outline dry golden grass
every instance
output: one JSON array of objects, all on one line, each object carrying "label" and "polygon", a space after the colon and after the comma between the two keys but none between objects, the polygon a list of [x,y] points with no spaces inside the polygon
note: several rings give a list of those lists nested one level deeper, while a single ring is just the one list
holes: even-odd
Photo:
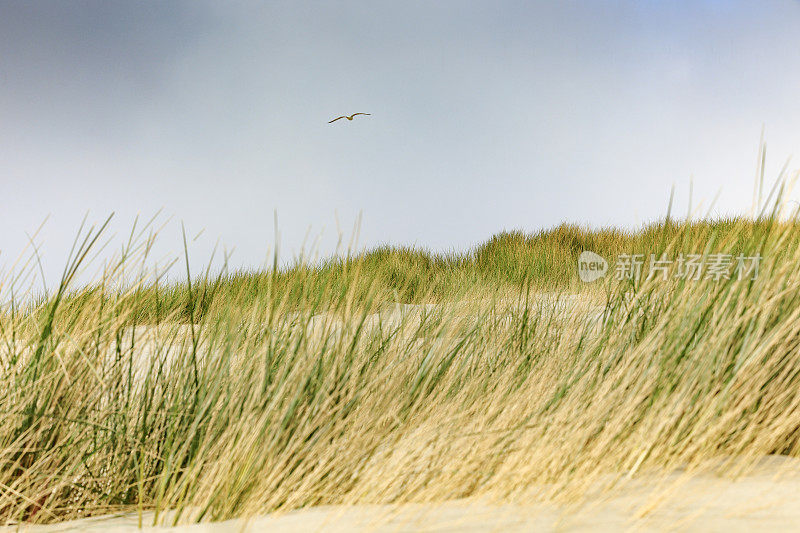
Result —
[{"label": "dry golden grass", "polygon": [[[767,454],[799,455],[800,410],[800,232],[796,223],[768,219],[654,225],[632,234],[559,228],[544,236],[504,235],[465,257],[437,257],[411,251],[366,255],[318,267],[301,266],[264,275],[196,279],[189,285],[163,287],[117,283],[119,264],[92,288],[69,290],[70,268],[59,291],[36,304],[7,306],[0,321],[0,518],[7,523],[56,521],[117,511],[171,511],[170,521],[222,519],[323,504],[433,502],[482,496],[501,501],[577,500],[588,491],[609,490],[624,480],[697,470],[710,461],[731,458],[723,470],[734,476]],[[584,247],[612,257],[615,252],[761,254],[760,274],[756,279],[604,281],[585,286],[576,281],[576,257]],[[78,259],[91,246],[91,236],[75,252]],[[438,304],[397,307],[397,301]],[[122,263],[144,259],[130,253]]]}]

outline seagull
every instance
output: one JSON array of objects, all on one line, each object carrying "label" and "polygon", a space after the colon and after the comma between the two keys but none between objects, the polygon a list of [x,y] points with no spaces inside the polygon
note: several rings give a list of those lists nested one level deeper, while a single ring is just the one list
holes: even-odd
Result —
[{"label": "seagull", "polygon": [[358,112],[360,113],[355,113],[349,116],[344,115],[336,118],[327,123],[331,123],[342,118],[346,118],[347,120],[352,121],[354,116],[361,115],[371,115],[368,113],[362,113]]}]

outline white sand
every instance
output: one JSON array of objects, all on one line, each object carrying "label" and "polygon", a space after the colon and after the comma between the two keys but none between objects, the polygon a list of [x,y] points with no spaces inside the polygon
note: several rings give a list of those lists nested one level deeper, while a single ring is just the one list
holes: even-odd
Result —
[{"label": "white sand", "polygon": [[[498,306],[487,300],[482,302],[468,301],[445,304],[416,304],[388,303],[378,312],[368,314],[364,319],[363,328],[367,330],[378,327],[389,328],[398,327],[404,320],[416,324],[424,316],[440,311],[446,315],[477,320],[476,312],[485,312],[491,307],[506,316],[513,310],[521,311],[521,302],[505,302]],[[578,294],[541,293],[533,296],[528,305],[532,312],[551,312],[557,315],[583,316],[591,321],[598,321],[602,316],[604,307]],[[128,344],[133,330],[138,340],[140,355],[150,355],[155,345],[161,346],[165,343],[173,344],[170,351],[180,350],[183,343],[192,342],[192,326],[188,324],[176,324],[164,323],[158,327],[154,326],[141,326],[126,329],[123,337]],[[296,313],[288,314],[290,320],[296,319],[305,326],[311,335],[322,335],[326,330],[331,334],[336,334],[343,325],[341,318],[327,313],[322,313],[306,318]],[[200,333],[201,325],[195,324],[193,334],[202,340],[206,337]],[[357,325],[358,315],[354,315],[352,327]]]},{"label": "white sand", "polygon": [[[633,481],[610,495],[587,500],[580,509],[541,504],[521,505],[492,505],[485,501],[453,501],[440,504],[415,504],[400,506],[368,505],[312,508],[242,520],[164,527],[146,527],[139,531],[137,514],[81,520],[46,526],[26,526],[4,528],[0,530],[45,533],[65,531],[106,531],[117,533],[140,531],[201,533],[266,532],[282,533],[303,532],[345,533],[350,532],[470,532],[487,531],[510,532],[537,531],[696,531],[701,532],[800,531],[800,460],[781,457],[767,457],[747,476],[732,480],[708,474],[687,478],[678,473],[668,477],[666,485],[641,480]],[[153,514],[144,513],[144,524],[152,524]]]},{"label": "white sand", "polygon": [[[122,337],[122,350],[127,354],[134,338],[136,358],[133,371],[134,382],[141,383],[148,370],[148,365],[155,361],[167,364],[178,355],[189,353],[193,338],[198,339],[198,356],[204,357],[209,336],[201,331],[202,325],[163,323],[158,326],[142,325],[126,329]],[[510,320],[511,311],[522,311],[521,302],[494,302],[487,301],[467,301],[445,304],[416,304],[388,303],[379,311],[365,316],[362,328],[362,334],[380,327],[385,330],[400,327],[404,322],[410,332],[426,316],[438,312],[462,321],[462,327],[479,319],[476,313],[485,313],[492,308],[500,320]],[[553,313],[553,317],[582,317],[599,329],[604,307],[578,294],[540,293],[533,296],[528,303],[531,312]],[[327,336],[336,336],[342,333],[345,325],[341,318],[327,313],[321,313],[307,318],[293,313],[287,316],[291,320],[298,319],[297,327],[305,327],[308,337],[319,340]],[[107,355],[111,359],[116,358],[116,343],[112,343]],[[355,328],[360,317],[356,315],[351,318],[350,328]]]}]

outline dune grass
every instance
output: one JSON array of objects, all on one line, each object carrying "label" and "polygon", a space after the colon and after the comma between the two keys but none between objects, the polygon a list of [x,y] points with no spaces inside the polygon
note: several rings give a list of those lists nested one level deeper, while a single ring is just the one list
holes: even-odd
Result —
[{"label": "dune grass", "polygon": [[[321,504],[409,502],[484,496],[506,501],[576,497],[599,482],[606,488],[622,478],[665,473],[678,466],[692,468],[711,458],[734,457],[743,464],[766,454],[799,455],[800,446],[800,226],[768,217],[684,223],[666,220],[635,231],[593,230],[565,225],[534,234],[504,233],[464,254],[437,255],[421,250],[385,247],[342,259],[266,272],[207,274],[179,283],[119,281],[146,257],[147,246],[135,245],[92,286],[73,288],[70,282],[95,243],[96,231],[79,240],[60,287],[34,304],[8,303],[0,320],[0,522],[47,522],[119,511],[173,510],[170,520],[214,520]],[[577,257],[585,249],[612,260],[620,254],[741,254],[762,257],[757,278],[616,280],[612,274],[591,285],[578,281]],[[386,319],[386,306],[397,303],[440,305]],[[558,297],[580,293],[596,312],[574,309],[580,299],[543,300],[542,292]]]},{"label": "dune grass", "polygon": [[[679,254],[702,253],[715,239],[725,241],[729,253],[736,255],[753,252],[768,233],[774,231],[774,220],[769,217],[752,222],[742,218],[700,221],[689,224],[670,222],[652,223],[635,232],[612,229],[595,230],[566,224],[532,234],[517,231],[501,233],[466,253],[437,254],[421,249],[385,246],[364,252],[357,257],[328,259],[312,266],[299,261],[291,267],[269,271],[242,271],[212,275],[207,273],[190,281],[157,284],[144,282],[136,283],[136,292],[126,299],[126,320],[141,324],[156,323],[166,320],[186,323],[203,319],[206,314],[224,314],[231,308],[247,309],[273,294],[279,295],[282,305],[294,309],[335,306],[345,297],[350,305],[361,307],[387,301],[410,303],[439,303],[462,299],[466,292],[477,290],[517,293],[525,287],[537,291],[584,291],[591,288],[579,281],[576,265],[578,255],[584,250],[591,250],[612,261],[621,254],[643,254],[647,263],[651,254],[658,256],[672,243],[671,259]],[[90,300],[108,298],[103,290],[109,283],[101,284],[66,295],[64,305],[81,308]],[[137,262],[135,255],[128,253],[129,262]],[[121,265],[115,265],[115,272],[123,269]],[[713,247],[708,252],[721,252]]]}]

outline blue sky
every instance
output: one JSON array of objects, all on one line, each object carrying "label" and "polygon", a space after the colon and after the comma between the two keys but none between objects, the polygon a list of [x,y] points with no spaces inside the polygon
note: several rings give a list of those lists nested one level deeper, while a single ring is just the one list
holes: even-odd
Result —
[{"label": "blue sky", "polygon": [[[413,244],[437,250],[465,249],[504,229],[538,230],[564,222],[631,227],[663,216],[673,183],[680,211],[686,210],[690,176],[694,178],[694,198],[709,203],[720,190],[715,215],[745,212],[751,205],[757,148],[762,126],[766,129],[769,177],[800,149],[800,1],[723,2],[590,1],[529,2],[130,2],[116,1],[32,2],[0,0],[0,191],[0,264],[9,266],[43,218],[50,216],[40,237],[48,277],[59,273],[81,219],[88,210],[91,222],[116,212],[112,229],[123,239],[137,213],[147,218],[161,208],[166,224],[155,253],[158,258],[181,252],[180,222],[193,234],[205,230],[190,247],[196,270],[218,241],[231,250],[233,267],[258,267],[273,244],[273,210],[277,208],[284,258],[298,252],[309,227],[323,254],[331,253],[337,239],[334,212],[348,234],[359,212],[363,212],[360,244]],[[327,124],[330,118],[360,110],[373,116]]]}]

